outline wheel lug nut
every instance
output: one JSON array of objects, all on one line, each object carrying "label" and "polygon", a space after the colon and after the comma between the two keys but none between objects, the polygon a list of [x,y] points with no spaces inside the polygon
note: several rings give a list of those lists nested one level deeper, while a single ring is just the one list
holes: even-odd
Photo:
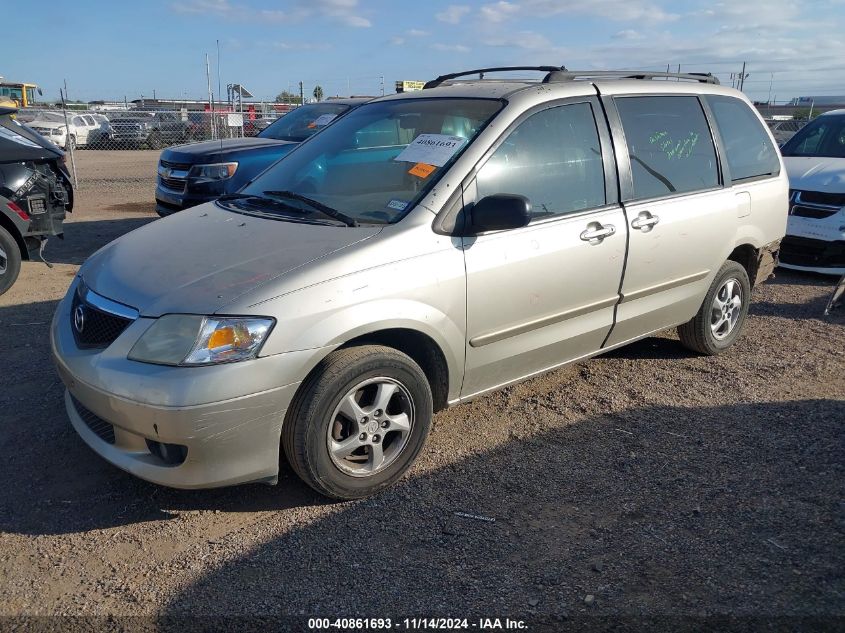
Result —
[{"label": "wheel lug nut", "polygon": [[382,428],[386,428],[385,429],[389,427],[389,421],[385,420],[381,423]]},{"label": "wheel lug nut", "polygon": [[379,417],[381,416],[382,412],[381,410],[376,410],[374,413],[374,417],[378,418]]},{"label": "wheel lug nut", "polygon": [[367,424],[369,420],[370,419],[366,416],[364,416],[361,420],[361,424]]},{"label": "wheel lug nut", "polygon": [[372,441],[373,443],[377,443],[381,440],[380,435],[377,434],[372,436]]},{"label": "wheel lug nut", "polygon": [[364,441],[367,439],[367,434],[365,433],[361,433],[359,436],[359,440]]}]

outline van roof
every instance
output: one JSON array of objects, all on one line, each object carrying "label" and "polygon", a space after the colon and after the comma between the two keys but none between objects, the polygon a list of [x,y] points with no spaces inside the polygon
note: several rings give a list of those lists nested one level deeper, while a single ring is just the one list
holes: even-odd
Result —
[{"label": "van roof", "polygon": [[[441,76],[426,83],[424,90],[400,93],[383,97],[378,100],[441,97],[486,98],[499,99],[528,88],[535,88],[542,85],[555,86],[565,85],[583,87],[584,94],[595,94],[597,89],[601,92],[618,93],[629,88],[633,92],[642,92],[644,86],[648,85],[650,91],[685,93],[716,93],[735,92],[719,85],[718,79],[710,74],[686,73],[672,73],[630,70],[612,71],[593,70],[583,71],[569,71],[563,67],[545,66],[530,67],[526,66],[479,69]],[[542,72],[546,75],[535,78],[516,77],[486,78],[487,73],[525,71]],[[461,79],[475,74],[475,78]]]}]

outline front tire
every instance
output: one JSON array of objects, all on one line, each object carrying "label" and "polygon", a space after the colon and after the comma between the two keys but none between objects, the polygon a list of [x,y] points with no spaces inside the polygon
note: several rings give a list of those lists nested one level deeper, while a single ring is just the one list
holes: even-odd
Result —
[{"label": "front tire", "polygon": [[10,289],[17,279],[20,271],[21,263],[21,253],[19,247],[14,238],[6,229],[0,226],[0,296]]},{"label": "front tire", "polygon": [[394,349],[375,344],[337,350],[324,359],[303,384],[287,414],[282,431],[283,447],[289,463],[303,481],[322,494],[336,499],[347,500],[369,496],[395,483],[409,468],[421,450],[429,431],[433,414],[433,400],[430,386],[421,368],[408,356]]},{"label": "front tire", "polygon": [[750,282],[745,267],[730,259],[720,269],[713,281],[697,314],[688,322],[678,327],[679,338],[684,346],[693,351],[706,355],[716,355],[731,346],[739,336],[749,309],[751,292]]}]

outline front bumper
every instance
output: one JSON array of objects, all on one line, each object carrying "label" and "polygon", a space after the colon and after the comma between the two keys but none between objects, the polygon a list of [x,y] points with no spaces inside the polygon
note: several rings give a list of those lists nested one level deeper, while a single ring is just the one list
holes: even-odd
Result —
[{"label": "front bumper", "polygon": [[162,182],[162,178],[158,177],[155,195],[156,201],[156,212],[163,217],[194,206],[215,200],[226,192],[226,181],[206,182],[197,182],[186,179],[181,189],[165,186]]},{"label": "front bumper", "polygon": [[779,265],[785,268],[825,274],[840,275],[845,274],[845,240],[836,240],[830,241],[788,235],[782,240],[779,258]]},{"label": "front bumper", "polygon": [[[143,479],[174,488],[209,488],[256,481],[275,482],[278,474],[281,426],[287,409],[304,373],[310,368],[315,350],[264,357],[241,363],[203,367],[164,367],[127,360],[128,351],[154,319],[138,318],[105,349],[78,349],[71,330],[70,302],[76,282],[55,312],[51,328],[52,353],[59,375],[66,388],[65,403],[69,419],[81,438],[98,454],[112,464]],[[148,441],[188,447],[184,461],[172,466],[152,450]]]}]

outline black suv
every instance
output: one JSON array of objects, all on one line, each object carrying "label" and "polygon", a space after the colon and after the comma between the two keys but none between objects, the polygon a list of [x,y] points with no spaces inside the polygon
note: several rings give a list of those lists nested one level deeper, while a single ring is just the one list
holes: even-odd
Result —
[{"label": "black suv", "polygon": [[367,102],[370,98],[330,99],[332,100],[301,106],[279,118],[255,137],[213,140],[168,148],[162,152],[159,164],[156,194],[156,212],[163,216],[215,199],[226,193],[233,193],[270,165],[284,156],[297,145],[353,109]]},{"label": "black suv", "polygon": [[178,114],[173,112],[137,113],[133,112],[119,115],[109,120],[109,125],[100,130],[92,132],[93,138],[89,136],[89,144],[98,147],[112,147],[116,146],[137,147],[147,146],[151,149],[160,149],[171,144],[188,142],[192,140],[192,131],[194,126],[187,120],[182,120]]}]

